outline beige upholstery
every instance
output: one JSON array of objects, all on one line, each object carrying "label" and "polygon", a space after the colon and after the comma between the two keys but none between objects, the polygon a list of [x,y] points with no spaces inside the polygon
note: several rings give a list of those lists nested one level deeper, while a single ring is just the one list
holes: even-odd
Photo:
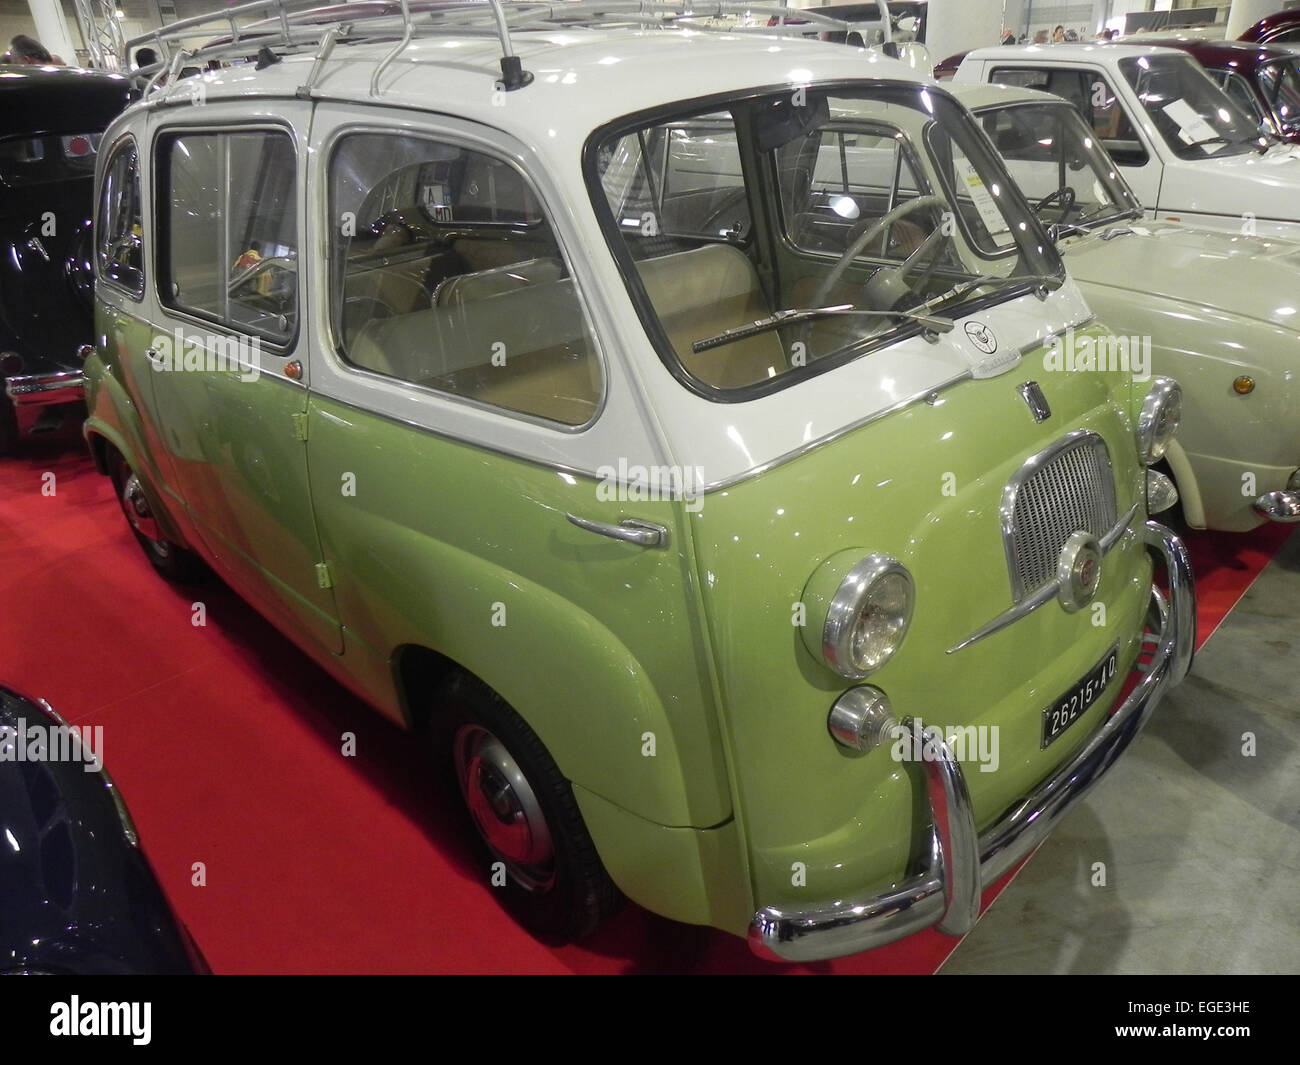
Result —
[{"label": "beige upholstery", "polygon": [[734,388],[764,380],[784,370],[790,364],[775,330],[697,354],[693,352],[691,343],[771,315],[752,263],[742,251],[727,244],[712,244],[688,251],[642,261],[637,266],[644,286],[681,364],[699,381],[721,388]]},{"label": "beige upholstery", "polygon": [[456,306],[509,292],[530,285],[559,280],[563,275],[563,267],[559,260],[551,258],[538,258],[515,264],[447,278],[436,287],[432,302],[437,306]]},{"label": "beige upholstery", "polygon": [[[490,276],[466,275],[447,303],[391,318],[372,320],[361,329],[347,353],[352,364],[396,378],[572,425],[586,423],[594,412],[601,393],[601,375],[571,279],[557,279],[502,289],[503,284],[517,284],[505,271],[484,271]],[[559,272],[558,262],[551,267],[538,267],[532,272],[539,277]]]}]

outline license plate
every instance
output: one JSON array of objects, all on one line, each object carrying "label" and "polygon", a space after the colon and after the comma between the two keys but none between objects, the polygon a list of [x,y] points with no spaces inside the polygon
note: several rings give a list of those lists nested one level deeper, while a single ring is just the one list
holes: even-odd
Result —
[{"label": "license plate", "polygon": [[1057,739],[1092,706],[1116,675],[1118,645],[1114,645],[1107,653],[1088,673],[1043,711],[1043,727],[1041,749],[1045,749]]}]

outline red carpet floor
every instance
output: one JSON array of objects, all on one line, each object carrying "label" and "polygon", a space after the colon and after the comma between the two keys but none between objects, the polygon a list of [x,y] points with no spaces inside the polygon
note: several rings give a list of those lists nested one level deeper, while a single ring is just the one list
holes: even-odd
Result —
[{"label": "red carpet floor", "polygon": [[[750,972],[933,973],[956,942],[931,932],[860,957],[807,966],[777,966],[755,960],[740,940],[715,931],[674,924],[631,905],[584,945],[551,949],[522,932],[495,903],[458,800],[423,750],[332,681],[217,580],[188,595],[157,579],[127,530],[107,483],[73,442],[0,462],[0,683],[51,702],[73,724],[104,725],[105,761],[126,797],[162,883],[216,972],[525,972],[529,973]],[[1206,639],[1285,539],[1289,530],[1270,526],[1247,536],[1190,536],[1202,600],[1201,637]],[[341,732],[356,732],[358,757],[340,756]],[[191,598],[207,604],[207,627],[191,625]],[[202,862],[207,885],[192,886],[192,868]],[[55,494],[42,494],[43,476],[54,473]],[[986,906],[1003,885],[986,892]]]}]

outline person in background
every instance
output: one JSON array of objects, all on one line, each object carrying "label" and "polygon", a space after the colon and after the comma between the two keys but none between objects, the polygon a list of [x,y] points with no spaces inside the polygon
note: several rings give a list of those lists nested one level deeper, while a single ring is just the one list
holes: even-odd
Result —
[{"label": "person in background", "polygon": [[1063,43],[1065,40],[1065,33],[1063,25],[1057,25],[1052,32],[1051,39],[1052,43]]},{"label": "person in background", "polygon": [[19,34],[12,38],[10,45],[10,62],[21,65],[65,65],[61,58],[53,55],[36,39],[23,34]]},{"label": "person in background", "polygon": [[135,69],[140,69],[157,63],[157,55],[154,49],[147,47],[141,47],[136,50],[134,58],[135,64]]},{"label": "person in background", "polygon": [[1034,44],[1044,44],[1048,43],[1049,37],[1049,32],[1045,29],[1040,29],[1035,34],[1033,41]]},{"label": "person in background", "polygon": [[1000,39],[1000,44],[1005,45],[1015,45],[1017,42],[1017,38],[1015,33],[1008,29],[1003,29]]}]

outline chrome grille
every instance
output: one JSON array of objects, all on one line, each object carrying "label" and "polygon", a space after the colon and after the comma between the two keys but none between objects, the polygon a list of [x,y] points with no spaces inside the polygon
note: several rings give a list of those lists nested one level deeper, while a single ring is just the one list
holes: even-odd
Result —
[{"label": "chrome grille", "polygon": [[1087,531],[1100,539],[1115,525],[1117,518],[1113,473],[1105,441],[1095,433],[1081,430],[1067,436],[1025,463],[1009,483],[1004,494],[1002,510],[1003,530],[1014,602],[1018,602],[1055,579],[1060,552],[1069,536],[1077,531]]}]

